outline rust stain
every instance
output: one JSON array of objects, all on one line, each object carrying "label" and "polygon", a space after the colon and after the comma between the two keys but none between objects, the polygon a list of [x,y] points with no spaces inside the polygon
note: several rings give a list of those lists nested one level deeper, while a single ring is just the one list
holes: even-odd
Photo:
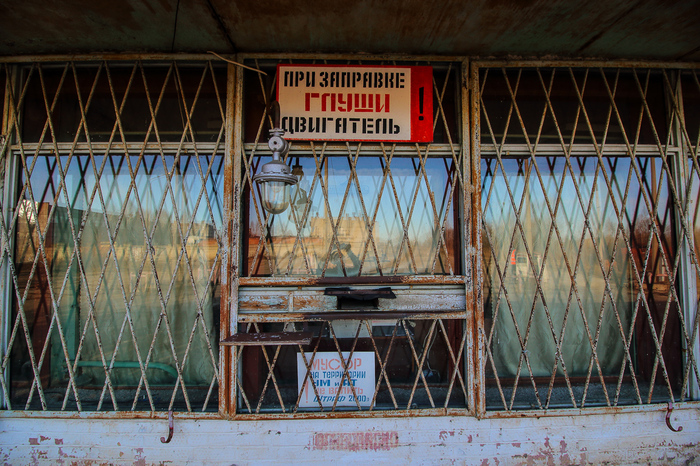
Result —
[{"label": "rust stain", "polygon": [[55,445],[62,445],[63,443],[63,439],[55,439],[54,441]]},{"label": "rust stain", "polygon": [[[551,443],[549,437],[544,437],[544,448],[540,448],[537,454],[532,454],[516,455],[512,458],[519,460],[516,464],[543,464],[552,465],[559,464],[568,465],[578,463],[572,459],[568,452],[568,445],[563,438],[559,443],[559,452],[557,453]],[[582,451],[580,452],[580,464],[587,464],[586,452]],[[517,444],[518,448],[521,445]],[[620,459],[615,459],[614,462]]]},{"label": "rust stain", "polygon": [[134,458],[134,462],[133,464],[137,466],[146,466],[146,461],[145,457],[143,453],[143,448],[137,448],[136,450],[136,454]]},{"label": "rust stain", "polygon": [[356,451],[387,451],[399,446],[399,441],[398,432],[394,431],[388,431],[386,432],[371,432],[349,433],[315,433],[312,440],[312,449],[317,450]]},{"label": "rust stain", "polygon": [[39,439],[37,438],[29,438],[29,444],[32,445],[39,445]]},{"label": "rust stain", "polygon": [[305,308],[309,308],[313,306],[317,306],[319,303],[319,297],[301,295],[297,296],[295,294],[294,300],[294,304],[295,308],[303,309]]}]

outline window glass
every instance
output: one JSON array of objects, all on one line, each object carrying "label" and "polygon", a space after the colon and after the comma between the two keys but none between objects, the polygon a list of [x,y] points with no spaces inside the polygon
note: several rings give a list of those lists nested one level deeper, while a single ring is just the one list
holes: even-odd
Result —
[{"label": "window glass", "polygon": [[[700,168],[698,164],[698,148],[700,144],[700,73],[695,70],[689,70],[681,73],[681,79],[682,99],[684,118],[680,131],[680,140],[688,154],[687,181],[690,187],[690,192],[688,196],[689,204],[688,208],[690,223],[694,227],[695,247],[696,256],[700,250],[700,217],[699,213],[700,205],[698,201],[700,197]],[[696,261],[696,268],[695,272],[698,290],[700,288],[700,276]]]},{"label": "window glass", "polygon": [[[501,165],[494,157],[482,160],[484,231],[484,264],[487,271],[484,310],[490,330],[493,359],[487,366],[490,377],[501,381],[510,390],[516,377],[522,377],[520,384],[530,385],[530,377],[545,390],[551,378],[572,384],[573,396],[577,403],[583,403],[583,388],[590,383],[584,402],[590,404],[606,403],[606,397],[621,398],[619,402],[636,402],[635,384],[644,400],[649,396],[669,397],[657,360],[653,332],[661,342],[665,369],[673,390],[678,390],[682,374],[678,307],[671,273],[676,252],[668,191],[662,187],[660,158],[636,158],[642,177],[637,180],[629,157],[605,157],[603,166],[593,157],[571,158],[571,176],[565,157],[507,158]],[[558,388],[555,394],[540,395],[542,404],[571,405],[571,397],[565,388]],[[516,404],[533,402],[533,393],[523,386]],[[488,402],[499,407],[503,400],[493,392]],[[609,186],[603,178],[603,171],[608,175]],[[645,203],[656,198],[654,206]]]},{"label": "window glass", "polygon": [[[688,363],[684,359],[683,346],[693,335],[684,325],[687,315],[678,288],[684,279],[678,266],[682,255],[676,241],[689,234],[678,228],[678,193],[687,188],[697,192],[697,167],[690,167],[690,179],[680,180],[673,164],[679,163],[668,135],[667,71],[639,70],[515,69],[482,69],[481,124],[481,195],[484,280],[484,309],[488,349],[485,365],[487,377],[487,408],[509,410],[651,403],[688,397]],[[535,145],[555,141],[562,149]],[[528,137],[530,147],[518,146]]]},{"label": "window glass", "polygon": [[302,166],[303,176],[297,186],[292,189],[292,207],[281,214],[267,217],[267,229],[261,228],[259,187],[254,184],[247,210],[249,234],[246,249],[244,269],[252,275],[290,274],[335,277],[344,276],[414,274],[453,274],[459,271],[459,247],[455,229],[454,170],[452,161],[441,158],[397,157],[390,159],[382,157],[361,157],[354,161],[349,157],[329,157],[319,160],[307,156],[293,158],[295,166]]},{"label": "window glass", "polygon": [[[220,278],[223,217],[223,148],[215,144],[189,146],[189,150],[164,149],[154,145],[141,145],[127,151],[94,147],[84,139],[85,144],[54,153],[52,145],[29,150],[26,146],[14,153],[19,175],[15,213],[10,228],[14,242],[12,332],[10,343],[10,408],[35,410],[217,410]],[[91,125],[100,130],[100,121],[87,118],[87,132],[66,108],[77,109],[76,94],[65,93],[51,119],[65,140],[90,132]],[[22,108],[26,114],[41,115],[44,102],[40,90],[32,86]],[[94,102],[108,102],[111,98],[104,86],[94,89]],[[199,86],[196,79],[181,90],[186,100],[193,98]],[[43,142],[31,117],[24,134]],[[34,76],[44,75],[56,78],[56,69],[33,69]],[[194,127],[205,124],[195,111],[191,116]],[[213,69],[201,64],[197,72],[202,77]],[[107,71],[97,68],[78,71],[97,75]],[[173,67],[164,66],[154,74],[166,75]],[[135,65],[133,72],[139,77],[142,69]],[[149,80],[151,69],[144,69]]]},{"label": "window glass", "polygon": [[[269,215],[261,208],[260,187],[251,180],[271,158],[266,143],[274,115],[264,110],[273,93],[276,62],[256,61],[251,64],[267,72],[267,77],[247,70],[244,75],[245,141],[249,143],[246,153],[244,187],[247,197],[244,213],[247,232],[243,246],[244,274],[251,276],[302,275],[329,277],[385,276],[394,275],[457,275],[461,273],[460,238],[456,228],[458,215],[461,171],[454,167],[460,157],[458,146],[460,137],[456,102],[459,95],[458,67],[450,64],[433,65],[434,135],[432,144],[413,144],[325,143],[321,141],[293,141],[286,163],[301,177],[291,194],[293,207],[277,215]],[[387,61],[388,66],[401,64]]]},{"label": "window glass", "polygon": [[[240,385],[237,389],[238,412],[243,414],[269,412],[408,410],[418,408],[467,408],[465,307],[459,215],[464,178],[458,108],[460,67],[447,63],[410,63],[382,62],[387,65],[429,65],[433,67],[434,136],[431,143],[293,141],[286,161],[300,181],[291,191],[291,207],[271,216],[262,209],[260,188],[253,178],[272,155],[267,147],[268,133],[274,117],[264,111],[273,97],[275,62],[257,60],[248,64],[266,70],[268,76],[246,71],[244,75],[244,122],[243,226],[243,275],[238,304],[238,335],[240,339],[274,336],[276,340],[256,346],[238,346]],[[353,367],[345,374],[339,358],[355,354],[372,373]],[[257,286],[296,276],[301,284],[292,291],[287,287]],[[309,341],[296,345],[279,343],[279,339],[295,337],[306,332]],[[394,298],[367,298],[377,290],[371,284],[380,283]],[[315,383],[307,392],[300,391],[300,383],[313,379]],[[342,299],[332,294],[345,291],[360,294]],[[326,288],[315,287],[311,282],[335,284]],[[404,279],[422,282],[411,286],[401,284]],[[358,404],[348,401],[348,397],[357,395]],[[326,378],[330,372],[338,375],[337,379]],[[334,361],[331,371],[323,364]],[[342,290],[333,287],[343,282]]]}]

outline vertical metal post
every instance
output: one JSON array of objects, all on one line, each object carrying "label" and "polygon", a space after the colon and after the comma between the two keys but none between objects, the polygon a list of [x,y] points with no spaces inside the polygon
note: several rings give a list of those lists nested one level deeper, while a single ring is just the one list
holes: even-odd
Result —
[{"label": "vertical metal post", "polygon": [[[229,63],[227,81],[226,130],[225,191],[225,222],[224,247],[227,253],[222,264],[222,276],[226,278],[221,290],[227,295],[222,297],[223,311],[221,317],[221,339],[227,338],[237,332],[238,312],[238,293],[240,276],[241,216],[243,138],[242,133],[242,110],[243,70]],[[238,363],[238,354],[234,346],[220,346],[222,374],[222,380],[227,380],[220,394],[220,411],[229,416],[235,415],[237,406],[237,391],[239,372]]]},{"label": "vertical metal post", "polygon": [[480,107],[479,70],[478,65],[472,64],[470,70],[469,88],[471,109],[470,113],[471,167],[471,194],[472,210],[471,214],[472,260],[474,271],[473,277],[474,285],[474,307],[473,305],[476,344],[475,351],[475,379],[474,390],[476,394],[476,417],[484,417],[486,410],[486,388],[485,373],[486,343],[484,323],[483,298],[483,276],[482,229],[480,153]]},{"label": "vertical metal post", "polygon": [[[17,88],[18,72],[18,67],[6,65],[5,69],[8,74],[6,77],[4,99],[2,103],[2,113],[0,121],[0,133],[3,137],[0,141],[0,165],[4,166],[4,176],[0,178],[2,197],[2,220],[5,224],[8,235],[7,255],[2,247],[0,254],[4,255],[4,261],[0,260],[2,264],[0,271],[0,282],[2,287],[0,291],[0,339],[0,361],[4,360],[8,348],[9,330],[11,319],[12,297],[12,284],[10,268],[8,262],[14,259],[11,253],[14,249],[14,238],[11,234],[12,230],[10,227],[16,202],[17,162],[9,148],[14,138],[11,133],[14,127],[14,102],[11,98]],[[0,386],[0,409],[7,409],[5,394]],[[9,387],[10,364],[0,376],[6,380],[5,386]]]},{"label": "vertical metal post", "polygon": [[[233,136],[233,190],[232,222],[233,226],[231,242],[232,246],[231,265],[231,276],[232,280],[231,293],[231,310],[229,318],[230,334],[237,333],[238,323],[239,282],[242,259],[240,254],[243,238],[241,220],[241,214],[243,190],[243,158],[244,154],[243,141],[243,93],[244,69],[236,67],[235,91],[233,95],[234,100]],[[238,365],[239,352],[233,351],[234,363],[232,370],[233,375],[232,396],[229,401],[232,403],[231,414],[237,413],[237,395],[238,379],[240,375],[240,369]]]},{"label": "vertical metal post", "polygon": [[475,396],[475,369],[478,365],[478,355],[475,349],[475,322],[473,318],[476,309],[474,300],[475,286],[474,274],[475,275],[473,251],[474,251],[473,236],[472,214],[474,209],[471,196],[473,190],[470,165],[471,155],[471,127],[469,91],[469,62],[467,58],[461,63],[460,74],[460,98],[461,106],[460,110],[461,124],[460,144],[461,164],[460,170],[462,174],[461,184],[462,188],[461,197],[462,210],[461,214],[462,242],[462,260],[463,274],[465,278],[465,315],[464,330],[467,336],[466,347],[464,353],[464,361],[467,377],[467,405],[469,414],[473,415],[476,409]]},{"label": "vertical metal post", "polygon": [[[227,68],[225,131],[224,172],[223,241],[222,248],[224,252],[221,263],[222,290],[221,295],[220,336],[222,340],[230,336],[232,329],[230,323],[232,308],[233,297],[236,293],[233,283],[234,274],[238,267],[232,268],[231,265],[238,266],[233,256],[236,249],[234,227],[235,223],[232,208],[236,204],[233,199],[234,188],[238,183],[233,179],[235,153],[234,144],[234,120],[235,108],[237,69],[235,65],[229,64]],[[219,411],[222,416],[231,415],[230,404],[232,394],[235,390],[234,380],[231,368],[232,352],[231,347],[219,345],[220,386],[219,391]]]}]

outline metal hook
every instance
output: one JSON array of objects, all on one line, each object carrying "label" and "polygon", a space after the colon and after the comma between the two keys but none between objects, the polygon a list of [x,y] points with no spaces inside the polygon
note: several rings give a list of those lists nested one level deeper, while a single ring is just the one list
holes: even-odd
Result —
[{"label": "metal hook", "polygon": [[673,403],[674,402],[670,401],[668,403],[668,407],[666,415],[666,424],[669,429],[674,432],[681,432],[683,429],[682,425],[677,428],[679,429],[674,429],[671,424],[670,421],[670,417],[673,410]]},{"label": "metal hook", "polygon": [[165,437],[161,437],[161,439],[160,439],[162,443],[169,443],[171,440],[173,436],[173,412],[171,409],[168,413],[168,426],[169,428],[167,440]]}]

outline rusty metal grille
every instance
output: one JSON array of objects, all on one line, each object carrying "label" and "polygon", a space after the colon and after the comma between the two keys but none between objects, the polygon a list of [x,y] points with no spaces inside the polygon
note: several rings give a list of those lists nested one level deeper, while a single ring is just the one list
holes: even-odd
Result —
[{"label": "rusty metal grille", "polygon": [[[424,144],[293,141],[286,163],[304,173],[288,210],[279,215],[268,215],[262,208],[258,187],[251,180],[269,156],[266,141],[272,118],[267,109],[274,98],[276,61],[256,59],[247,63],[268,73],[268,77],[245,71],[241,86],[244,91],[240,190],[242,197],[241,277],[234,285],[238,297],[235,310],[236,332],[229,340],[232,347],[233,398],[237,415],[364,412],[467,409],[472,406],[468,358],[471,339],[467,330],[462,225],[466,173],[462,132],[462,64],[433,62],[434,142]],[[321,285],[340,285],[369,292],[372,285],[390,284],[397,297],[367,306],[357,302],[343,303],[325,295]],[[313,379],[315,357],[322,352],[337,355],[338,361],[344,361],[340,385],[346,392],[330,394]],[[360,351],[370,355],[376,370],[374,393],[358,393],[345,383],[350,380],[349,360]],[[311,382],[305,395],[316,396],[316,406],[301,405],[300,381]],[[342,405],[342,395],[356,399],[355,405]],[[296,341],[300,334],[308,334],[308,341]],[[393,61],[381,64],[404,65]],[[345,64],[364,64],[353,60]]]},{"label": "rusty metal grille", "polygon": [[[394,412],[463,413],[634,405],[698,399],[700,344],[698,308],[700,212],[700,72],[696,69],[568,67],[553,64],[475,63],[468,83],[463,63],[436,62],[434,66],[434,143],[426,144],[294,142],[286,162],[304,173],[289,210],[273,217],[264,212],[253,177],[270,156],[266,145],[277,60],[251,59],[246,63],[269,74],[232,70],[207,62],[77,62],[3,66],[0,75],[4,108],[0,151],[3,155],[1,240],[4,304],[0,386],[4,407],[19,410],[120,411],[221,411],[240,416]],[[323,393],[311,376],[318,354],[334,352],[343,363],[341,379],[349,381],[353,354],[368,353],[375,364],[374,393],[359,393],[341,381],[341,392]],[[371,305],[327,297],[329,285],[363,291],[388,284],[398,297]],[[308,393],[326,400],[311,407],[302,404],[298,381],[310,381]],[[224,159],[228,149],[235,157],[226,189]],[[221,290],[222,263],[231,287]],[[353,395],[356,405],[342,405],[341,395]]]},{"label": "rusty metal grille", "polygon": [[275,64],[256,61],[255,66],[268,70],[268,77],[249,72],[246,82],[244,176],[242,190],[247,192],[248,205],[245,213],[249,233],[244,245],[244,276],[260,276],[303,275],[321,277],[343,277],[413,275],[461,275],[460,242],[456,221],[463,178],[456,112],[459,69],[453,64],[434,66],[435,140],[433,144],[388,144],[308,142],[293,142],[287,163],[302,170],[303,176],[293,196],[294,207],[279,215],[270,216],[261,208],[259,187],[250,181],[269,155],[266,143],[272,117],[266,109],[275,88]]},{"label": "rusty metal grille", "polygon": [[493,66],[486,64],[477,71],[478,83],[471,83],[479,120],[473,137],[480,148],[483,282],[485,409],[501,410],[606,407],[694,399],[698,398],[698,317],[697,312],[698,240],[698,106],[698,71],[691,70]]},{"label": "rusty metal grille", "polygon": [[2,322],[7,331],[2,357],[2,399],[8,409],[92,411],[205,411],[218,409],[219,369],[218,361],[220,278],[222,242],[226,69],[208,62],[128,63],[69,63],[2,67],[5,89],[8,168],[2,200],[3,221],[0,227],[2,246],[1,266],[9,278],[2,283],[7,308]]},{"label": "rusty metal grille", "polygon": [[[348,320],[316,316],[304,321],[277,323],[247,322],[241,325],[241,331],[250,335],[276,330],[308,331],[312,336],[308,344],[285,344],[240,346],[234,354],[235,365],[244,376],[235,378],[239,400],[239,414],[256,414],[270,412],[292,413],[311,412],[364,411],[369,412],[393,410],[466,408],[467,402],[467,390],[463,356],[466,340],[461,319],[447,313],[434,315],[394,316],[390,312],[368,318]],[[376,360],[374,393],[348,383],[351,379],[351,371],[358,370],[349,363],[360,352],[371,352]],[[344,361],[335,369],[342,373],[339,387],[323,386],[311,374],[320,370],[315,362],[318,353],[327,350],[338,355],[338,361]],[[297,373],[297,354],[301,355],[304,366],[301,373]],[[299,390],[297,382],[303,372],[302,385],[308,383],[308,391]],[[354,406],[342,405],[344,395],[354,401]],[[310,401],[305,407],[299,407],[303,397]],[[377,325],[376,319],[381,319],[381,325]]]}]

